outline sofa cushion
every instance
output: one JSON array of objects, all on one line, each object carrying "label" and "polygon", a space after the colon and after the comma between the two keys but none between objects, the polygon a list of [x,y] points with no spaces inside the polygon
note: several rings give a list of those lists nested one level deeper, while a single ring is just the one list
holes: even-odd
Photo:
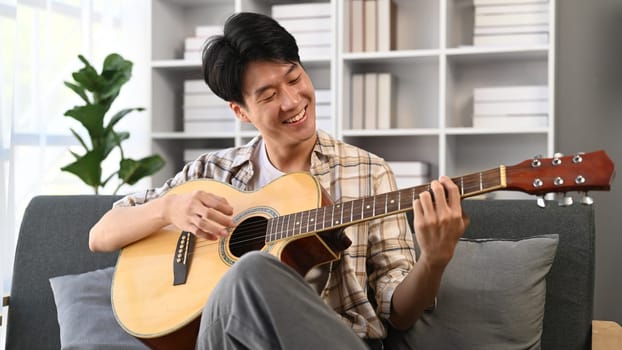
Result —
[{"label": "sofa cushion", "polygon": [[463,239],[459,242],[452,260],[445,270],[437,297],[437,307],[433,312],[425,313],[416,323],[412,330],[405,332],[392,331],[386,342],[388,348],[423,349],[539,349],[543,323],[546,289],[545,277],[552,265],[558,244],[558,235],[543,235],[517,240]]},{"label": "sofa cushion", "polygon": [[110,290],[114,268],[110,267],[85,273],[51,278],[50,281],[57,309],[57,315],[60,328],[61,349],[79,349],[83,350],[94,349],[104,350],[121,349],[148,349],[142,343],[124,331],[115,320],[111,304],[111,297]]}]

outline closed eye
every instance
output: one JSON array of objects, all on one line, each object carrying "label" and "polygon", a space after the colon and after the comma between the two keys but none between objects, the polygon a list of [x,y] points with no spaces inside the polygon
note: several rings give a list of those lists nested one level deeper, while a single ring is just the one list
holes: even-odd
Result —
[{"label": "closed eye", "polygon": [[296,78],[290,81],[290,85],[291,83],[292,85],[300,81],[302,74],[299,74]]}]

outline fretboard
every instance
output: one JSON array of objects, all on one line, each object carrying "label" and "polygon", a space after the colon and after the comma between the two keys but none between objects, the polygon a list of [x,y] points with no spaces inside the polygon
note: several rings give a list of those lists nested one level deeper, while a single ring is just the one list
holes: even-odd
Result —
[{"label": "fretboard", "polygon": [[[268,222],[268,227],[266,237],[266,243],[295,236],[335,229],[370,220],[407,211],[413,209],[413,202],[422,192],[431,191],[430,184],[426,184],[377,195],[335,204],[314,209],[271,218]],[[500,167],[451,179],[458,187],[462,198],[465,198],[505,188],[506,184],[504,165]]]}]

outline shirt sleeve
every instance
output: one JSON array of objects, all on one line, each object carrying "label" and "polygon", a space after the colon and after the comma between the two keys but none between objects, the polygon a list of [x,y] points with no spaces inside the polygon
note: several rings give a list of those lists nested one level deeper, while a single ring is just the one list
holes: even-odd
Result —
[{"label": "shirt sleeve", "polygon": [[[370,285],[374,291],[377,304],[377,313],[381,318],[389,319],[391,311],[391,300],[396,287],[401,283],[414,266],[415,260],[415,253],[412,235],[407,223],[406,214],[391,215],[380,219],[371,221],[369,227],[369,256],[368,263]],[[376,195],[397,190],[393,174],[385,163],[384,170],[375,178],[375,189]]]}]

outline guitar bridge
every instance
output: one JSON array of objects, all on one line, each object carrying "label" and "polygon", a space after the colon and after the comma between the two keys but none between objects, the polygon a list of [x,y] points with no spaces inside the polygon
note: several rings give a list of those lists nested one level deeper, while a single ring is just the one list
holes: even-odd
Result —
[{"label": "guitar bridge", "polygon": [[173,285],[180,285],[186,283],[191,256],[194,246],[195,236],[189,232],[182,231],[178,239],[175,249],[173,263],[173,270],[174,276]]}]

